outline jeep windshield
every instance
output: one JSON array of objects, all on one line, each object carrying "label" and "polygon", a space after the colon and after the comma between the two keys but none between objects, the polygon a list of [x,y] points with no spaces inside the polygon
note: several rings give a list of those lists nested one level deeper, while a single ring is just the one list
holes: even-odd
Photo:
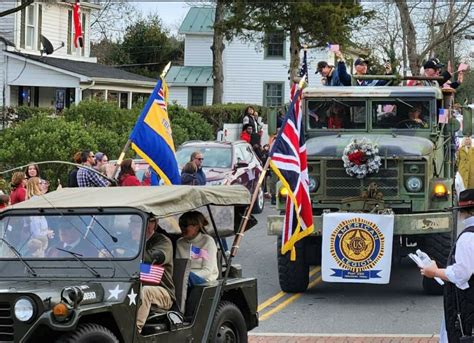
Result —
[{"label": "jeep windshield", "polygon": [[77,215],[44,214],[46,215],[39,215],[5,216],[0,221],[0,259],[17,259],[15,249],[23,259],[69,259],[74,258],[72,254],[81,259],[132,259],[138,255],[143,229],[143,219],[137,214]]},{"label": "jeep windshield", "polygon": [[192,153],[198,151],[202,153],[204,158],[203,162],[202,167],[207,168],[231,168],[232,164],[232,150],[230,146],[184,146],[176,152],[176,156],[178,161],[178,165],[182,167],[188,162],[190,161],[190,157]]}]

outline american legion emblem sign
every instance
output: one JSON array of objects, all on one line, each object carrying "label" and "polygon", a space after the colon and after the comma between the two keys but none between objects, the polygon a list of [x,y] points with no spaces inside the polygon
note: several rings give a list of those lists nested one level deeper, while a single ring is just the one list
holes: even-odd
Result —
[{"label": "american legion emblem sign", "polygon": [[381,215],[380,214],[350,213],[331,213],[323,215],[322,273],[323,282],[367,283],[384,284],[389,283],[391,269],[394,215]]}]

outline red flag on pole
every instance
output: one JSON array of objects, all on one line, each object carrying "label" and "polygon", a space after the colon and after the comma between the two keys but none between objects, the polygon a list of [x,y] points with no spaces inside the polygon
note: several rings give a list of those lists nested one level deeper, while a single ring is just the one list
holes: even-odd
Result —
[{"label": "red flag on pole", "polygon": [[75,48],[83,48],[84,45],[83,40],[83,35],[81,19],[80,5],[80,1],[78,0],[73,6],[73,11],[74,33],[74,44]]}]

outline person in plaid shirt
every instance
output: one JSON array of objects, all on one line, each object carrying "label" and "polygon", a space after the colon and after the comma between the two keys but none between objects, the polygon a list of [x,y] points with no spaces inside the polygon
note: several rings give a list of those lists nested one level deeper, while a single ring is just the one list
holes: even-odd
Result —
[{"label": "person in plaid shirt", "polygon": [[[105,187],[109,186],[109,182],[104,178],[99,175],[100,174],[89,169],[83,168],[79,168],[77,175],[77,179],[78,187]],[[92,168],[95,164],[95,156],[93,152],[89,150],[84,150],[81,154],[81,160],[83,165]]]}]

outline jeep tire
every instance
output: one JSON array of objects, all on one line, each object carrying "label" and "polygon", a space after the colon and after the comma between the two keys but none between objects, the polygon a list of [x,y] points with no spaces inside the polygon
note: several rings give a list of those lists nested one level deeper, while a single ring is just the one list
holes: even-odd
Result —
[{"label": "jeep tire", "polygon": [[296,261],[291,261],[289,252],[284,255],[281,254],[281,250],[282,242],[281,244],[282,237],[278,235],[277,242],[277,248],[278,270],[280,287],[282,291],[292,293],[305,292],[309,283],[309,264],[306,264],[304,253],[304,239],[295,244],[296,254],[297,256]]},{"label": "jeep tire", "polygon": [[97,324],[89,323],[83,323],[85,324],[80,324],[74,332],[67,333],[62,336],[56,343],[119,343],[119,341],[115,335],[107,328]]},{"label": "jeep tire", "polygon": [[210,333],[209,342],[216,343],[224,342],[247,343],[248,339],[246,322],[239,308],[234,303],[227,301],[221,301],[217,307]]},{"label": "jeep tire", "polygon": [[[434,234],[426,235],[423,239],[421,249],[425,252],[437,263],[438,267],[442,268],[446,267],[448,258],[451,248],[452,241],[451,237],[451,233],[440,233],[438,234]],[[422,285],[425,293],[432,295],[443,295],[443,286],[439,285],[435,279],[423,277]]]}]

